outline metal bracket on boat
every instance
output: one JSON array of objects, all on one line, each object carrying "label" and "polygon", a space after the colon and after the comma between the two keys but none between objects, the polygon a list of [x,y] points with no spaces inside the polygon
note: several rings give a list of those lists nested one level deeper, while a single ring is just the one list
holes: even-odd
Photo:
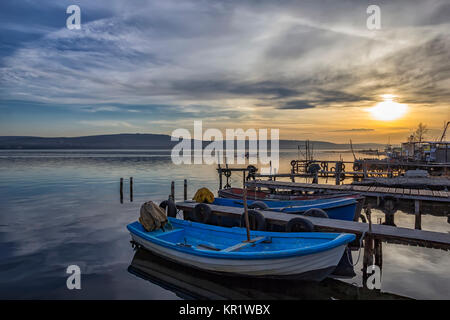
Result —
[{"label": "metal bracket on boat", "polygon": [[176,244],[177,246],[186,247],[192,247],[192,245],[184,243],[180,243],[182,242]]},{"label": "metal bracket on boat", "polygon": [[136,242],[133,240],[130,241],[130,242],[132,246],[132,249],[135,251],[140,248],[140,245]]}]

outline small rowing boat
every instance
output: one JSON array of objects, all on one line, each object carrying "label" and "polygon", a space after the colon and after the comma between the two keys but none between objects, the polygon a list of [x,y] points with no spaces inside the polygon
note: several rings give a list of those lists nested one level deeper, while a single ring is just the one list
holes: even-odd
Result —
[{"label": "small rowing boat", "polygon": [[172,261],[205,271],[236,276],[253,277],[284,278],[292,278],[304,280],[321,281],[333,272],[340,260],[348,243],[355,239],[355,235],[349,234],[311,232],[307,233],[288,233],[257,231],[250,231],[251,240],[247,241],[246,228],[227,228],[177,219],[169,217],[171,230],[159,229],[148,233],[138,221],[126,226],[135,242],[153,253]]},{"label": "small rowing boat", "polygon": [[[267,191],[260,191],[252,189],[247,189],[247,198],[252,200],[269,201],[294,200],[306,200],[327,199],[347,197],[359,197],[353,194],[340,193],[318,194],[287,194],[271,193]],[[243,188],[238,188],[232,187],[218,190],[218,195],[222,198],[239,199],[243,200]]]},{"label": "small rowing boat", "polygon": [[[261,201],[247,200],[249,207],[252,208],[254,204],[260,209],[264,209],[272,211],[276,211],[295,214],[302,214],[311,209],[320,209],[324,211],[329,218],[343,220],[352,221],[356,219],[357,209],[358,201],[354,198],[347,198],[342,198],[323,199],[307,200],[287,200],[277,201],[273,200],[269,201],[262,201],[265,207],[266,208],[260,208]],[[218,205],[236,207],[243,207],[243,200],[223,198],[215,198],[213,204]]]}]

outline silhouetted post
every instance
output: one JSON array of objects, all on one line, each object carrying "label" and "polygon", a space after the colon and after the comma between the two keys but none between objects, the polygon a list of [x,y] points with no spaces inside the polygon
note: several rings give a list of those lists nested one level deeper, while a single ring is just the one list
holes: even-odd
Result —
[{"label": "silhouetted post", "polygon": [[363,162],[363,171],[364,179],[367,178],[367,165],[365,159]]},{"label": "silhouetted post", "polygon": [[312,183],[314,184],[318,184],[318,171],[316,171],[315,170],[313,179]]},{"label": "silhouetted post", "polygon": [[223,185],[222,176],[222,170],[220,164],[218,165],[219,177],[219,190],[221,190]]},{"label": "silhouetted post", "polygon": [[367,267],[373,265],[374,240],[372,235],[371,210],[370,206],[368,206],[365,211],[367,218],[369,226],[369,229],[365,237],[364,242],[364,246],[363,267],[362,271],[363,275],[363,287],[366,287],[366,285],[368,277],[367,271]]},{"label": "silhouetted post", "polygon": [[187,181],[188,180],[184,179],[184,201],[188,200],[187,199]]},{"label": "silhouetted post", "polygon": [[382,241],[378,239],[375,239],[374,243],[375,249],[374,247],[375,255],[375,265],[377,265],[380,269],[381,272],[382,266]]},{"label": "silhouetted post", "polygon": [[420,200],[416,200],[414,201],[415,205],[415,229],[421,230],[421,219],[420,204]]},{"label": "silhouetted post", "polygon": [[244,187],[243,190],[243,199],[244,213],[244,217],[246,226],[247,240],[249,243],[250,239],[250,232],[248,211],[247,202],[247,188]]},{"label": "silhouetted post", "polygon": [[340,184],[341,166],[341,162],[336,162],[335,169],[335,184],[338,185]]},{"label": "silhouetted post", "polygon": [[175,200],[175,183],[173,180],[171,183],[171,196],[172,200]]},{"label": "silhouetted post", "polygon": [[120,202],[123,203],[123,178],[120,178]]},{"label": "silhouetted post", "polygon": [[130,177],[130,202],[133,202],[133,177]]}]

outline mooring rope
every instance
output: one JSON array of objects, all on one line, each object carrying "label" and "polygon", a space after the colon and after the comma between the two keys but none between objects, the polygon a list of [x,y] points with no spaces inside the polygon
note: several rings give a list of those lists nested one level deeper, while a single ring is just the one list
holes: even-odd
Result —
[{"label": "mooring rope", "polygon": [[351,266],[354,267],[358,264],[360,257],[361,250],[362,246],[362,242],[365,236],[367,231],[369,231],[369,226],[362,234],[359,241],[359,245],[358,256],[356,261],[353,265],[352,263],[349,256],[349,252],[351,252],[351,250],[347,250],[346,254],[347,256],[348,261]]}]

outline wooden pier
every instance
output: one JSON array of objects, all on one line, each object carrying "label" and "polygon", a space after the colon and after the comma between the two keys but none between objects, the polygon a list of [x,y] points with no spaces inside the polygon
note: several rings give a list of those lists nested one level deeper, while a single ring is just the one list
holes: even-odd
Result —
[{"label": "wooden pier", "polygon": [[[386,242],[449,250],[450,248],[450,234],[389,226],[387,225],[363,223],[325,218],[307,217],[301,216],[312,222],[318,231],[331,232],[338,232],[353,233],[359,238],[364,234],[366,239],[368,237],[378,242]],[[264,216],[268,223],[280,225],[284,225],[290,220],[298,216],[296,215],[272,211],[260,211]],[[239,219],[244,210],[241,208],[215,205],[209,204],[212,213],[221,216],[234,216]],[[177,209],[185,211],[192,211],[198,203],[192,201],[176,202]]]},{"label": "wooden pier", "polygon": [[450,203],[450,192],[446,191],[427,190],[403,188],[388,188],[372,186],[362,186],[346,184],[342,185],[317,184],[307,183],[300,183],[280,181],[272,181],[255,180],[246,182],[247,187],[259,187],[273,189],[278,189],[302,191],[320,191],[350,193],[359,194],[370,197],[384,197],[388,196],[400,199],[431,201],[446,203]]}]

